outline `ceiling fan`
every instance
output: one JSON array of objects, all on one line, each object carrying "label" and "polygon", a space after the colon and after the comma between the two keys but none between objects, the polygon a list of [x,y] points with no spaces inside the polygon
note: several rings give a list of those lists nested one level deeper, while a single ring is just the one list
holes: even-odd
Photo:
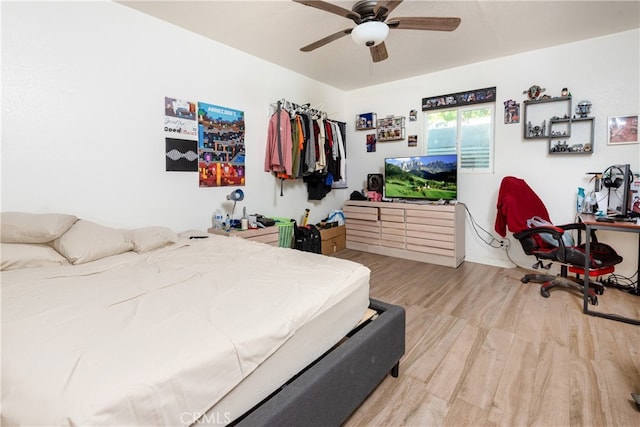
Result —
[{"label": "ceiling fan", "polygon": [[444,31],[453,31],[459,26],[461,19],[457,17],[400,17],[387,19],[388,16],[403,0],[362,0],[355,3],[351,10],[320,0],[292,0],[295,2],[329,12],[352,20],[358,26],[343,30],[323,38],[299,49],[304,52],[309,52],[347,35],[351,34],[353,40],[358,44],[369,47],[373,62],[379,62],[388,58],[388,53],[384,41],[390,29],[402,29]]}]

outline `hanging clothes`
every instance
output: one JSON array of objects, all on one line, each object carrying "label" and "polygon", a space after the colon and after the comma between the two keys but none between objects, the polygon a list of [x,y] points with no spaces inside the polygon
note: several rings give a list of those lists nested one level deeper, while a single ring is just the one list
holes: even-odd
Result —
[{"label": "hanging clothes", "polygon": [[292,147],[292,174],[293,178],[302,178],[301,167],[301,153],[304,147],[304,133],[302,127],[302,122],[300,116],[296,115],[291,119],[292,137],[293,144]]},{"label": "hanging clothes", "polygon": [[336,138],[337,152],[334,148],[334,155],[336,156],[336,160],[338,164],[339,176],[336,180],[342,180],[346,175],[346,151],[344,143],[346,136],[346,124],[341,122],[333,122],[336,127],[336,131],[337,139]]},{"label": "hanging clothes", "polygon": [[326,157],[325,144],[326,140],[325,135],[325,125],[323,121],[317,118],[314,122],[314,131],[317,130],[315,134],[316,142],[316,154],[315,171],[319,172],[325,170],[326,166]]},{"label": "hanging clothes", "polygon": [[327,120],[325,124],[327,138],[327,142],[325,146],[327,169],[328,173],[332,175],[333,180],[340,180],[339,161],[337,157],[337,133],[338,131],[335,123]]},{"label": "hanging clothes", "polygon": [[306,183],[308,191],[308,200],[321,200],[331,191],[333,182],[342,180],[345,175],[346,151],[344,145],[344,140],[346,128],[345,123],[328,120],[325,113],[309,108],[309,104],[299,105],[283,100],[277,102],[277,111],[270,117],[265,160],[265,171],[273,172],[275,176],[282,179],[301,179]]},{"label": "hanging clothes", "polygon": [[292,153],[293,145],[290,118],[289,113],[283,109],[279,109],[272,116],[269,121],[269,125],[267,139],[265,161],[265,171],[270,172],[283,172],[287,175],[292,175]]},{"label": "hanging clothes", "polygon": [[314,172],[303,177],[303,181],[307,184],[308,196],[308,200],[322,200],[331,190],[331,185],[327,183],[327,175],[319,172]]},{"label": "hanging clothes", "polygon": [[305,146],[305,162],[306,168],[305,173],[311,173],[315,171],[316,155],[316,141],[315,134],[313,128],[313,120],[310,114],[303,114],[302,116],[308,130],[307,138],[307,142]]}]

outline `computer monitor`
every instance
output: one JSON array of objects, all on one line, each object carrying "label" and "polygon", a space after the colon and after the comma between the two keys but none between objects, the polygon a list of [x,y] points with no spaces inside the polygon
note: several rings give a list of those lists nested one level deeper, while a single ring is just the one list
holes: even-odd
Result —
[{"label": "computer monitor", "polygon": [[608,167],[603,174],[603,184],[608,190],[607,214],[619,217],[625,217],[628,215],[630,202],[629,195],[632,176],[629,164],[619,164]]}]

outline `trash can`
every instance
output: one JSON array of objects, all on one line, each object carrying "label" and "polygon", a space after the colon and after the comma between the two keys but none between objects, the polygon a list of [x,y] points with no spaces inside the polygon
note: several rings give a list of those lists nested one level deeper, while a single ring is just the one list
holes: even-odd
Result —
[{"label": "trash can", "polygon": [[294,228],[295,221],[291,219],[278,217],[272,217],[276,222],[277,227],[278,225],[279,243],[279,247],[287,248],[291,248],[293,240]]}]

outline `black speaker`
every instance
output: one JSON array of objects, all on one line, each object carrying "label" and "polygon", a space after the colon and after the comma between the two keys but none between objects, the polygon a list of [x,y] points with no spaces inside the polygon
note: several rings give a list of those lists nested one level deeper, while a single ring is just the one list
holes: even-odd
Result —
[{"label": "black speaker", "polygon": [[367,174],[367,190],[376,192],[382,195],[383,191],[384,181],[384,176],[381,174]]}]

